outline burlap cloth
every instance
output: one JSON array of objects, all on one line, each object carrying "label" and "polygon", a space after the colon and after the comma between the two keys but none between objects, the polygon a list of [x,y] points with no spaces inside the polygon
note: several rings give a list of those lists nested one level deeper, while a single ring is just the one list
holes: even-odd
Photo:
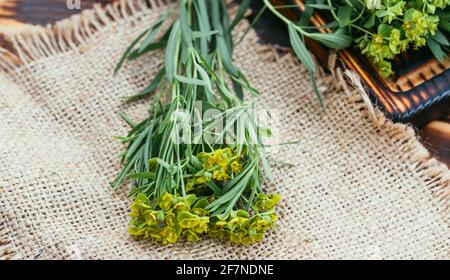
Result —
[{"label": "burlap cloth", "polygon": [[139,118],[145,115],[148,100],[132,105],[123,104],[120,97],[134,94],[148,83],[162,63],[162,53],[155,53],[142,60],[127,64],[117,77],[112,77],[112,71],[125,47],[165,9],[165,4],[152,0],[150,9],[140,1],[122,1],[102,9],[98,7],[54,26],[10,37],[15,46],[17,57],[5,53],[1,59],[0,96],[0,257],[26,259],[109,259],[113,258],[190,259],[224,259],[411,258],[427,259],[450,258],[449,206],[450,174],[447,167],[433,159],[418,142],[412,128],[402,124],[393,124],[371,106],[362,90],[346,90],[341,87],[340,74],[321,78],[320,84],[325,96],[326,110],[321,110],[311,91],[311,86],[303,69],[292,55],[279,56],[259,44],[253,31],[236,50],[236,61],[263,94],[265,100],[271,107],[282,109],[281,137],[286,140],[299,139],[299,144],[282,146],[271,155],[272,162],[289,161],[295,165],[290,167],[274,164],[275,184],[266,186],[267,190],[282,193],[279,226],[261,243],[248,247],[210,239],[193,244],[185,243],[166,246],[157,246],[147,241],[135,241],[127,233],[129,200],[126,196],[126,188],[116,194],[108,185],[121,167],[115,156],[124,147],[111,137],[125,133],[127,129],[117,112],[124,110]]}]

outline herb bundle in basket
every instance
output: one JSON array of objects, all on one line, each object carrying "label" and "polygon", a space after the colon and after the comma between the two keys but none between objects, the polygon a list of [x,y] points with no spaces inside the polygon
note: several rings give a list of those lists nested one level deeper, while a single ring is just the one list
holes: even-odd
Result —
[{"label": "herb bundle in basket", "polygon": [[[268,8],[277,16],[288,25],[291,43],[299,58],[305,66],[313,74],[315,70],[314,62],[304,43],[305,38],[315,40],[332,49],[345,49],[351,47],[357,47],[372,62],[382,76],[388,77],[394,74],[392,62],[400,53],[425,47],[429,48],[438,61],[443,62],[446,58],[450,48],[449,36],[450,32],[450,0],[444,0],[309,0],[303,1],[305,5],[305,10],[298,22],[293,22],[280,13],[279,9],[292,7],[288,5],[280,7],[273,6],[271,0],[264,0],[264,9]],[[311,16],[317,12],[324,14],[328,20],[326,24],[319,26],[312,26],[310,22]]]},{"label": "herb bundle in basket", "polygon": [[[124,114],[124,118],[131,128],[128,135],[119,138],[128,148],[121,154],[123,168],[111,185],[117,189],[126,180],[130,180],[134,186],[130,194],[134,199],[131,209],[131,225],[129,231],[133,236],[152,239],[163,244],[174,243],[180,240],[196,241],[205,236],[220,238],[242,244],[251,244],[263,239],[266,232],[273,227],[277,218],[275,207],[281,198],[278,194],[263,194],[262,185],[266,177],[271,177],[261,138],[270,133],[267,129],[260,127],[254,110],[258,91],[250,85],[245,75],[232,62],[233,45],[232,32],[247,10],[250,1],[244,1],[231,21],[226,1],[182,0],[164,14],[147,30],[140,34],[128,48],[116,68],[116,73],[126,60],[135,60],[152,51],[161,49],[165,51],[164,65],[148,86],[135,96],[129,97],[129,101],[152,94],[154,98],[147,118],[136,123]],[[207,111],[216,110],[216,115],[208,117]],[[204,131],[209,133],[212,139],[206,139]],[[167,25],[171,26],[165,31],[160,29]],[[234,130],[232,139],[227,134]],[[244,92],[249,95],[243,100]],[[215,130],[218,126],[224,129]]]}]

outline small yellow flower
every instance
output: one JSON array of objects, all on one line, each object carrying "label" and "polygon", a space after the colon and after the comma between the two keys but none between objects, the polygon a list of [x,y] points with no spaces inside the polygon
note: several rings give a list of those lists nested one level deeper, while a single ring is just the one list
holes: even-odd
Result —
[{"label": "small yellow flower", "polygon": [[173,206],[173,209],[180,212],[183,211],[189,211],[189,207],[185,202],[181,201],[177,203]]},{"label": "small yellow flower", "polygon": [[182,228],[192,228],[196,226],[200,223],[201,220],[199,216],[189,212],[190,211],[185,211],[178,213],[177,220],[179,224]]},{"label": "small yellow flower", "polygon": [[213,179],[219,181],[225,181],[230,179],[230,176],[224,171],[215,170],[213,173]]},{"label": "small yellow flower", "polygon": [[194,180],[194,184],[196,185],[200,185],[205,183],[209,181],[209,178],[205,176],[198,176],[200,177],[195,177]]},{"label": "small yellow flower", "polygon": [[188,179],[186,185],[185,190],[186,188],[186,192],[188,192],[188,193],[194,190],[195,188],[194,180],[192,179]]},{"label": "small yellow flower", "polygon": [[197,234],[194,231],[190,230],[186,230],[184,234],[187,240],[191,242],[195,242],[199,240],[200,240],[200,239]]},{"label": "small yellow flower", "polygon": [[207,169],[208,170],[213,168],[215,164],[215,159],[213,157],[209,156],[208,156],[206,161],[202,164],[203,168]]},{"label": "small yellow flower", "polygon": [[228,227],[229,229],[233,229],[237,227],[241,227],[249,220],[248,218],[238,217],[233,217],[235,218],[231,218],[231,219],[228,223]]},{"label": "small yellow flower", "polygon": [[235,232],[233,232],[230,236],[230,240],[235,243],[245,244],[244,245],[248,244],[249,243],[244,243],[244,239],[247,233],[243,230]]},{"label": "small yellow flower", "polygon": [[151,210],[149,210],[144,212],[144,217],[147,224],[148,225],[156,225],[158,222],[155,213],[155,211]]},{"label": "small yellow flower", "polygon": [[167,210],[171,208],[173,204],[174,196],[168,193],[165,193],[161,199],[159,205],[163,210]]},{"label": "small yellow flower", "polygon": [[224,159],[225,153],[224,155],[224,150],[220,149],[219,149],[215,150],[215,151],[213,155],[213,159],[214,157],[215,162],[219,162],[223,157]]},{"label": "small yellow flower", "polygon": [[145,228],[141,228],[139,229],[134,227],[130,227],[128,230],[129,233],[133,236],[138,237],[144,235],[146,228],[144,227]]},{"label": "small yellow flower", "polygon": [[382,36],[377,34],[378,35],[374,35],[373,38],[374,43],[378,43],[379,44],[383,43],[383,38]]},{"label": "small yellow flower", "polygon": [[173,228],[167,227],[160,232],[160,233],[163,238],[163,244],[172,243],[176,243],[178,240],[179,236]]},{"label": "small yellow flower", "polygon": [[202,219],[201,217],[200,223],[196,226],[194,227],[194,231],[199,234],[206,233],[208,230],[209,221],[209,217],[203,217]]},{"label": "small yellow flower", "polygon": [[242,164],[237,161],[233,161],[231,165],[231,168],[232,172],[236,174],[241,172],[243,167],[242,168]]},{"label": "small yellow flower", "polygon": [[228,224],[226,223],[228,222],[220,220],[218,221],[214,224],[218,227],[224,227]]},{"label": "small yellow flower", "polygon": [[259,194],[254,205],[255,209],[259,210],[266,211],[273,209],[278,203],[281,199],[281,196],[278,194]]},{"label": "small yellow flower", "polygon": [[176,218],[174,213],[167,213],[165,216],[165,223],[170,226],[171,226],[175,225],[176,221],[177,223]]}]

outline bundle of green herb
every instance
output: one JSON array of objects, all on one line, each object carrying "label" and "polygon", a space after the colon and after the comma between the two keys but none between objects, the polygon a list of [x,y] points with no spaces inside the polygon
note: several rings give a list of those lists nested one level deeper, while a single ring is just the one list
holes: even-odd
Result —
[{"label": "bundle of green herb", "polygon": [[[294,23],[282,15],[268,0],[264,0],[266,7],[268,8],[288,25],[291,42],[294,49],[299,58],[311,73],[315,72],[315,68],[313,60],[306,48],[304,42],[305,37],[315,40],[333,49],[343,49],[355,45],[372,61],[382,75],[387,77],[393,74],[391,62],[395,56],[412,48],[417,49],[427,45],[436,58],[442,62],[449,51],[450,44],[448,38],[450,31],[450,0],[339,0],[335,1],[327,0],[305,0],[307,9],[298,23]],[[318,28],[308,26],[309,20],[315,10],[328,12],[333,20],[327,24]],[[317,29],[327,29],[331,33],[319,33]]]},{"label": "bundle of green herb", "polygon": [[[231,22],[225,1],[181,0],[148,29],[143,32],[128,48],[116,68],[116,73],[126,60],[134,60],[151,51],[159,49],[165,49],[165,63],[150,85],[137,95],[127,98],[131,100],[155,93],[155,97],[147,118],[137,124],[124,114],[123,119],[132,127],[127,136],[118,138],[129,146],[121,155],[124,166],[111,186],[118,188],[127,178],[133,182],[134,187],[129,196],[136,197],[132,205],[130,233],[137,237],[150,238],[164,244],[176,242],[183,239],[197,241],[204,235],[221,238],[242,244],[250,244],[261,240],[269,229],[273,227],[277,217],[274,209],[280,198],[277,194],[263,194],[261,187],[264,180],[263,173],[271,177],[262,140],[268,130],[260,127],[254,111],[255,105],[254,97],[259,95],[232,61],[233,44],[231,33],[245,13],[250,1],[244,1]],[[161,38],[156,39],[165,22],[170,22],[170,27]],[[250,93],[250,101],[243,101],[243,91]],[[228,79],[232,82],[233,89],[227,84]],[[207,113],[215,110],[213,115]]]}]

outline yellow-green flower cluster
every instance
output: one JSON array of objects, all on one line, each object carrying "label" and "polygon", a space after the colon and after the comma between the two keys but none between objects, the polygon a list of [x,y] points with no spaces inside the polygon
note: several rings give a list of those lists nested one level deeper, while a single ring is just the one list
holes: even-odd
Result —
[{"label": "yellow-green flower cluster", "polygon": [[405,13],[404,22],[402,26],[407,40],[413,44],[415,48],[418,48],[426,45],[426,37],[431,34],[435,34],[440,19],[436,16],[421,12],[417,10],[411,9]]},{"label": "yellow-green flower cluster", "polygon": [[269,211],[273,209],[278,204],[281,199],[281,196],[277,194],[259,194],[253,206],[255,210],[260,211]]},{"label": "yellow-green flower cluster", "polygon": [[437,8],[442,9],[443,9],[450,5],[450,1],[448,0],[421,0],[423,7],[424,5],[424,10],[425,10],[429,13],[434,14]]},{"label": "yellow-green flower cluster", "polygon": [[450,6],[450,1],[446,0],[429,0],[415,1],[393,0],[374,0],[366,1],[366,5],[381,22],[379,25],[373,27],[372,29],[376,29],[376,33],[367,32],[356,41],[363,54],[367,55],[379,69],[381,74],[387,77],[393,73],[392,66],[390,61],[397,55],[405,51],[410,47],[417,49],[426,45],[429,37],[437,33],[439,21],[439,16],[435,15],[436,9],[444,9]]},{"label": "yellow-green flower cluster", "polygon": [[131,211],[130,216],[133,218],[130,223],[129,233],[134,236],[145,238],[151,238],[163,244],[175,243],[183,237],[190,241],[198,241],[200,235],[208,231],[209,217],[209,212],[203,208],[209,203],[206,199],[199,199],[194,195],[188,195],[185,197],[180,197],[165,193],[157,203],[152,203],[144,193],[139,193],[131,207]]},{"label": "yellow-green flower cluster", "polygon": [[132,219],[130,223],[129,233],[135,237],[152,239],[163,244],[175,243],[183,239],[190,241],[199,241],[201,236],[206,235],[215,238],[219,238],[243,245],[253,244],[263,239],[267,231],[272,228],[277,220],[277,216],[274,208],[280,200],[280,196],[272,194],[266,195],[261,193],[256,199],[254,205],[255,214],[253,216],[247,211],[242,210],[232,211],[228,216],[210,216],[210,213],[204,208],[215,198],[211,197],[199,198],[192,194],[182,197],[172,195],[167,193],[162,196],[158,203],[150,201],[146,195],[139,193],[131,207],[131,211],[130,215]]},{"label": "yellow-green flower cluster", "polygon": [[236,149],[229,148],[217,149],[209,153],[204,153],[204,152],[197,154],[203,169],[196,173],[193,177],[188,179],[186,185],[186,191],[189,192],[197,193],[199,189],[203,189],[208,181],[213,180],[219,183],[223,183],[229,180],[233,177],[241,172],[243,168],[242,161],[242,156],[238,155]]},{"label": "yellow-green flower cluster", "polygon": [[213,152],[209,153],[201,153],[197,155],[202,162],[202,167],[213,174],[212,179],[219,181],[225,181],[230,179],[233,174],[235,175],[242,171],[241,157],[237,155],[236,150],[228,147],[223,149],[217,149]]},{"label": "yellow-green flower cluster", "polygon": [[258,212],[258,214],[252,216],[246,211],[240,210],[232,212],[230,216],[225,219],[216,216],[211,219],[210,236],[213,237],[228,240],[235,243],[246,245],[253,244],[262,240],[268,230],[272,228],[277,220],[277,216],[274,210],[274,208],[280,200],[280,195],[271,195],[260,194],[257,199],[255,206],[256,210],[262,210],[265,212]]}]

